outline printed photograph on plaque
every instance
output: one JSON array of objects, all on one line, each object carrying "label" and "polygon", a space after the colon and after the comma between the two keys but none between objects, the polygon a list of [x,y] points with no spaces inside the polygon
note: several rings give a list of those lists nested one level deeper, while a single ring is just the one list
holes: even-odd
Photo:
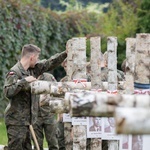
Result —
[{"label": "printed photograph on plaque", "polygon": [[102,138],[108,140],[106,139],[111,140],[120,140],[120,135],[117,135],[115,132],[115,119],[112,117],[103,117],[102,120],[102,134],[103,132],[102,136],[103,134]]},{"label": "printed photograph on plaque", "polygon": [[87,117],[87,138],[101,138],[102,134],[102,118],[100,117]]},{"label": "printed photograph on plaque", "polygon": [[121,150],[132,150],[132,136],[130,135],[122,135],[121,138]]},{"label": "printed photograph on plaque", "polygon": [[143,136],[141,135],[132,135],[132,150],[142,150],[143,146]]},{"label": "printed photograph on plaque", "polygon": [[104,133],[113,134],[115,134],[115,121],[113,117],[107,117],[109,118],[104,118]]}]

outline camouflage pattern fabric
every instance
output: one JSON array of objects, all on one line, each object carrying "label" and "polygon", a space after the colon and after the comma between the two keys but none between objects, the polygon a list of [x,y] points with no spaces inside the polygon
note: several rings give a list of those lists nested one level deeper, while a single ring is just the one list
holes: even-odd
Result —
[{"label": "camouflage pattern fabric", "polygon": [[[102,81],[108,81],[108,68],[107,67],[103,67],[102,69],[101,67],[101,77]],[[122,72],[122,71],[117,69],[117,77],[118,81],[122,81],[125,80],[124,72]]]},{"label": "camouflage pattern fabric", "polygon": [[[50,119],[49,117],[42,119],[44,118],[39,116],[37,122],[33,125],[34,129],[37,139],[40,149],[41,150],[43,150],[43,145],[44,135],[45,133],[45,137],[48,145],[49,150],[59,150],[58,143],[58,135],[57,122],[55,120],[55,116],[53,115]],[[45,124],[46,119],[47,121]],[[49,123],[50,121],[51,123],[51,124]],[[34,149],[36,150],[36,148]]]},{"label": "camouflage pattern fabric", "polygon": [[117,69],[117,75],[118,81],[122,81],[125,80],[125,75],[123,71]]},{"label": "camouflage pattern fabric", "polygon": [[[66,52],[61,52],[63,53],[57,54],[55,55],[48,59],[49,60],[39,62],[36,64],[34,68],[30,68],[26,71],[22,66],[20,62],[16,63],[10,70],[7,74],[6,77],[4,87],[4,95],[9,99],[9,103],[5,111],[5,124],[11,128],[11,126],[16,127],[16,132],[20,126],[21,129],[23,125],[28,127],[31,124],[35,123],[37,119],[38,109],[38,105],[37,96],[30,93],[30,87],[28,83],[24,78],[31,75],[36,78],[45,72],[53,69],[57,66],[61,64],[66,57],[67,56]],[[14,147],[18,146],[19,147],[20,144],[24,144],[24,143],[20,143],[20,141],[24,142],[21,139],[16,142],[15,141],[15,146],[13,140],[17,141],[14,136],[12,131],[12,135],[8,133],[8,147],[11,149],[15,149]],[[11,138],[13,135],[14,139]],[[24,150],[23,147],[22,150]],[[28,149],[31,150],[31,148]],[[16,149],[19,150],[18,148]]]},{"label": "camouflage pattern fabric", "polygon": [[[58,120],[58,124],[59,134],[58,138],[59,150],[66,150],[65,146],[65,142],[64,131],[64,123],[62,121],[62,114],[57,114],[59,115],[59,119],[61,120]],[[63,77],[60,81],[61,82],[67,82],[68,80],[68,76]]]},{"label": "camouflage pattern fabric", "polygon": [[[106,67],[102,67],[101,70],[101,80],[104,81],[108,81],[108,68]],[[123,71],[119,70],[117,70],[117,77],[118,81],[124,81],[125,80],[125,76]],[[91,77],[90,73],[87,73],[87,81],[90,82],[91,81]]]},{"label": "camouflage pattern fabric", "polygon": [[[48,144],[49,150],[58,150],[58,138],[57,140],[58,134],[57,122],[56,119],[55,114],[51,113],[51,109],[50,106],[44,105],[40,107],[39,108],[38,114],[38,118],[37,120],[33,126],[38,142],[40,149],[41,150],[43,150],[43,145],[44,135],[45,133],[45,137]],[[39,77],[39,80],[43,80],[47,81],[56,82],[56,80],[53,75],[52,75],[48,73],[42,73],[44,74]],[[48,97],[50,100],[50,95],[48,94],[47,93],[45,97],[44,95],[45,101]],[[39,102],[40,104],[40,100],[39,98]],[[44,134],[43,132],[44,130]]]},{"label": "camouflage pattern fabric", "polygon": [[8,142],[9,140],[7,149],[10,150],[29,150],[33,149],[31,147],[31,141],[30,137],[29,126],[23,126],[9,125],[11,126],[6,126],[7,128],[7,130]]},{"label": "camouflage pattern fabric", "polygon": [[66,150],[65,145],[64,131],[64,123],[60,121],[58,121],[59,137],[58,135],[58,138],[59,150]]},{"label": "camouflage pattern fabric", "polygon": [[61,82],[67,82],[68,80],[68,76],[63,77],[60,81]]}]

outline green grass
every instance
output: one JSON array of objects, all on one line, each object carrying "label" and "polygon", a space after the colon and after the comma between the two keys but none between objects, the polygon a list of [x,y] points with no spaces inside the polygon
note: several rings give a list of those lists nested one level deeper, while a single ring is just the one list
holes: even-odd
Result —
[{"label": "green grass", "polygon": [[[7,136],[6,129],[5,125],[4,120],[3,118],[0,118],[0,145],[7,145]],[[47,148],[48,147],[47,144],[46,140],[44,138],[44,147]]]},{"label": "green grass", "polygon": [[0,118],[0,145],[7,145],[7,139],[6,128],[4,123],[4,119]]}]

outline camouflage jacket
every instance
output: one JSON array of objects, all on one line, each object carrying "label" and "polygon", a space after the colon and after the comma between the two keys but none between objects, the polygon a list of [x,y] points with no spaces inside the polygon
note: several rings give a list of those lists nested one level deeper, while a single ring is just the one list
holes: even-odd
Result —
[{"label": "camouflage jacket", "polygon": [[26,80],[24,78],[30,75],[31,75],[37,78],[38,77],[45,72],[51,70],[62,63],[63,61],[67,56],[66,52],[61,52],[63,53],[57,54],[53,56],[47,60],[46,61],[42,61],[36,64],[34,68],[30,68],[26,71],[22,66],[20,62],[19,62],[14,66],[13,66],[7,74],[6,77],[4,87],[4,95],[9,99],[9,103],[5,111],[5,121],[6,125],[10,125],[8,124],[15,125],[27,125],[32,124],[36,121],[38,112],[38,101],[36,95],[31,94],[30,89],[30,87]]},{"label": "camouflage jacket", "polygon": [[[108,81],[108,68],[104,67],[105,68],[101,68],[101,70],[102,78],[101,76],[102,81]],[[117,80],[120,81],[124,81],[125,80],[125,76],[123,71],[117,69]]]},{"label": "camouflage jacket", "polygon": [[68,76],[63,77],[60,81],[61,82],[67,82],[68,80]]}]

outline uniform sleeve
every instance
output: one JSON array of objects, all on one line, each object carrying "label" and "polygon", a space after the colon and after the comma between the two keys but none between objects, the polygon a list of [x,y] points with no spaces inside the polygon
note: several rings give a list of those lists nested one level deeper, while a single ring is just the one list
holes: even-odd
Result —
[{"label": "uniform sleeve", "polygon": [[58,82],[57,81],[53,75],[51,75],[51,77],[50,81],[54,82]]},{"label": "uniform sleeve", "polygon": [[6,76],[4,87],[4,94],[7,98],[11,98],[12,97],[19,93],[20,91],[24,89],[24,87],[26,87],[28,83],[25,79],[18,80],[18,76],[14,73],[16,72],[9,72]]},{"label": "uniform sleeve", "polygon": [[55,55],[51,57],[47,60],[46,61],[42,61],[36,64],[34,73],[37,77],[38,76],[44,73],[45,72],[52,70],[58,66],[64,61],[67,56],[67,54],[64,50],[64,52],[55,54]]},{"label": "uniform sleeve", "polygon": [[124,72],[123,72],[119,70],[117,70],[117,75],[118,81],[122,81],[126,79],[125,78]]}]

